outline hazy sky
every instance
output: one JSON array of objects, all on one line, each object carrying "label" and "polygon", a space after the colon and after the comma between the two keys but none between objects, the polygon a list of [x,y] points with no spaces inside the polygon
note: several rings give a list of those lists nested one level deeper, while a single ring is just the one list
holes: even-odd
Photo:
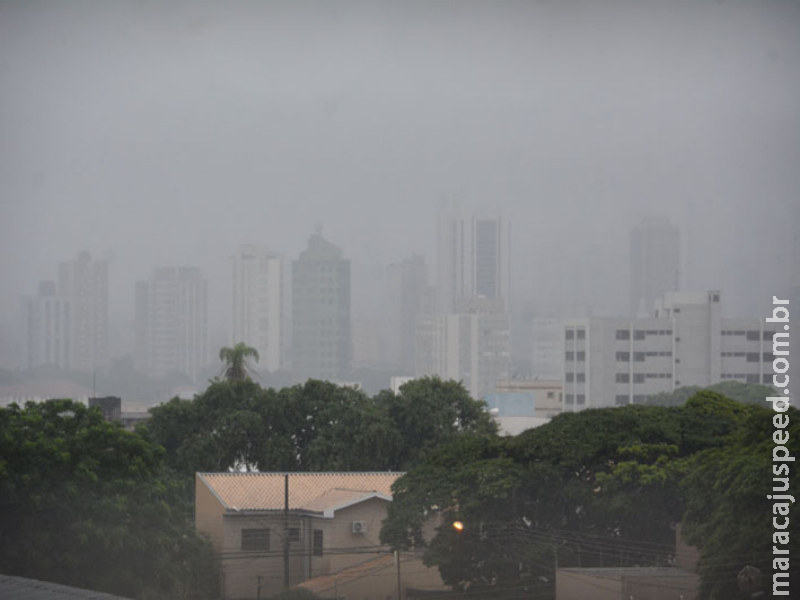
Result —
[{"label": "hazy sky", "polygon": [[722,288],[728,312],[750,317],[790,278],[790,224],[800,209],[800,2],[441,2],[104,2],[0,0],[0,324],[14,322],[21,294],[34,292],[37,281],[55,277],[56,264],[84,250],[112,259],[112,318],[132,320],[134,283],[161,265],[197,265],[209,277],[214,327],[228,325],[229,259],[241,243],[263,243],[292,260],[316,225],[353,260],[357,313],[374,313],[383,266],[419,251],[434,265],[436,206],[444,200],[499,209],[513,222],[513,270],[516,305],[538,310],[590,304],[600,313],[627,311],[628,231],[644,214],[663,214],[682,227],[685,288]]}]

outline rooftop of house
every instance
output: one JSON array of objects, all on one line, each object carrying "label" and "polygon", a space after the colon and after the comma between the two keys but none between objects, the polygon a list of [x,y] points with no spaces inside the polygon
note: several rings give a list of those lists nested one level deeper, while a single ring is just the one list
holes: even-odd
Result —
[{"label": "rooftop of house", "polygon": [[9,576],[0,574],[0,598],[13,598],[18,600],[126,600],[123,598],[115,595],[72,587],[49,582],[13,576]]},{"label": "rooftop of house", "polygon": [[404,473],[396,472],[331,472],[313,473],[197,473],[197,480],[206,486],[228,512],[284,510],[285,504],[285,478],[288,474],[288,510],[299,510],[323,514],[330,519],[335,511],[371,498],[378,498],[388,501],[392,498],[391,485]]}]

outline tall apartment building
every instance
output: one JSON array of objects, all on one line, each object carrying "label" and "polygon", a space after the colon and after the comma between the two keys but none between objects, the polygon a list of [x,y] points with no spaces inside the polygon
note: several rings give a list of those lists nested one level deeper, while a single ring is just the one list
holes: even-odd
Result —
[{"label": "tall apartment building", "polygon": [[323,238],[322,234],[318,232],[309,238],[308,246],[292,264],[292,369],[302,377],[311,377],[324,380],[341,381],[349,377],[351,353],[350,329],[351,283],[350,261],[344,258],[341,249]]},{"label": "tall apartment building", "polygon": [[510,378],[510,348],[509,321],[501,300],[474,299],[470,301],[462,301],[459,312],[444,314],[421,315],[417,320],[416,335],[416,359],[415,376],[433,375],[462,382],[474,398],[480,398],[494,390],[497,381]]},{"label": "tall apartment building", "polygon": [[420,315],[433,312],[430,289],[428,283],[427,268],[423,256],[415,255],[400,262],[387,266],[387,296],[385,334],[388,362],[408,375],[414,372],[415,342],[415,327],[417,319]]},{"label": "tall apartment building", "polygon": [[138,367],[151,376],[159,378],[174,373],[183,374],[194,382],[200,379],[203,368],[209,365],[208,339],[207,282],[196,267],[163,267],[156,269],[148,280],[137,282],[135,303],[136,345],[136,360]]},{"label": "tall apartment building", "polygon": [[67,300],[70,308],[70,361],[72,369],[90,373],[107,365],[108,357],[108,330],[109,306],[108,261],[93,260],[88,252],[81,252],[76,260],[59,263],[58,274],[57,295]]},{"label": "tall apartment building", "polygon": [[645,219],[630,233],[630,316],[641,316],[649,312],[655,302],[667,292],[679,290],[680,254],[680,237],[678,228],[674,226],[666,218],[650,217]]},{"label": "tall apartment building", "polygon": [[464,298],[481,297],[491,299],[502,299],[507,310],[509,295],[510,261],[510,230],[499,215],[483,216],[476,214],[466,217],[455,212],[439,212],[437,246],[437,277],[436,282],[438,299],[437,308],[439,313],[450,313],[455,311],[457,303]]},{"label": "tall apartment building", "polygon": [[232,258],[233,278],[233,309],[232,344],[243,342],[257,350],[259,354],[259,370],[272,372],[280,368],[283,360],[284,338],[283,264],[281,259],[263,247],[255,245],[243,245],[238,255]]},{"label": "tall apartment building", "polygon": [[772,384],[773,336],[780,328],[761,319],[727,319],[720,316],[720,291],[711,291],[704,293],[667,293],[657,305],[653,315],[646,318],[624,318],[596,317],[564,321],[564,366],[563,381],[565,410],[578,410],[645,402],[648,396],[685,386],[706,386],[726,380],[735,380],[747,383]]},{"label": "tall apartment building", "polygon": [[56,295],[56,284],[50,280],[39,283],[38,295],[24,297],[22,303],[22,320],[25,331],[24,357],[22,363],[25,368],[33,368],[50,365],[65,369],[71,369],[70,350],[70,306],[67,300]]}]

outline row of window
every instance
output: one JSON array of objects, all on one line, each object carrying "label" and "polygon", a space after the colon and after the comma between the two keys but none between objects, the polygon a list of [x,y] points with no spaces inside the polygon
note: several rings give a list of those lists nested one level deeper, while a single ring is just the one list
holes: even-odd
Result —
[{"label": "row of window", "polygon": [[634,404],[640,404],[645,402],[649,397],[648,395],[635,394],[631,397],[628,395],[616,395],[615,401],[616,405],[621,406],[629,404],[629,399],[631,399]]},{"label": "row of window", "polygon": [[[657,330],[642,330],[638,329],[633,331],[633,340],[644,340],[646,336],[661,335],[672,335],[673,331],[671,329]],[[616,332],[616,340],[627,340],[631,339],[631,331],[628,329],[618,329]]]},{"label": "row of window", "polygon": [[580,340],[585,339],[586,335],[585,329],[580,329],[576,330],[570,329],[566,329],[565,334],[565,340],[579,339]]},{"label": "row of window", "polygon": [[[633,352],[632,354],[634,362],[643,362],[646,357],[672,357],[672,351],[650,351],[648,352]],[[618,351],[616,354],[616,361],[627,362],[631,360],[631,352]]]},{"label": "row of window", "polygon": [[[672,373],[635,373],[633,376],[633,383],[644,383],[646,379],[672,379]],[[629,373],[617,373],[615,379],[616,383],[628,383],[631,381],[631,377]]]},{"label": "row of window", "polygon": [[[250,528],[241,530],[241,550],[246,551],[266,551],[270,550],[270,528]],[[318,529],[314,529],[312,540],[312,554],[315,556],[323,556],[323,531]],[[289,528],[287,531],[288,542],[300,542],[300,532],[299,528]]]},{"label": "row of window", "polygon": [[759,339],[768,340],[772,340],[773,334],[776,332],[770,331],[766,331],[760,332],[756,330],[725,330],[721,331],[721,336],[745,336],[748,341],[758,341]]},{"label": "row of window", "polygon": [[572,361],[585,362],[585,351],[580,351],[576,352],[570,351],[565,352],[565,359],[568,361]]},{"label": "row of window", "polygon": [[585,394],[565,394],[565,400],[566,404],[576,404],[581,405],[585,404]]},{"label": "row of window", "polygon": [[772,374],[766,374],[762,375],[756,374],[724,373],[721,376],[722,379],[726,379],[743,380],[747,383],[752,383],[757,384],[760,382],[766,385],[773,385]]}]

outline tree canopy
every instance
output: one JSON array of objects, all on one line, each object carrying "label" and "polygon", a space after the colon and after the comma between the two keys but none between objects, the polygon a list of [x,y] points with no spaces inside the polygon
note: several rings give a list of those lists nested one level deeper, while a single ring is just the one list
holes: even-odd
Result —
[{"label": "tree canopy", "polygon": [[220,349],[219,356],[220,360],[226,364],[223,374],[226,379],[241,381],[249,378],[250,374],[253,370],[248,359],[253,358],[257,363],[259,359],[259,353],[254,347],[247,346],[244,342],[239,342],[232,347],[224,347]]},{"label": "tree canopy", "polygon": [[103,420],[100,411],[66,400],[0,408],[0,572],[46,580],[138,598],[213,597],[218,583],[210,545],[195,534],[179,494],[180,487],[163,475],[161,465],[163,450],[142,437]]}]

